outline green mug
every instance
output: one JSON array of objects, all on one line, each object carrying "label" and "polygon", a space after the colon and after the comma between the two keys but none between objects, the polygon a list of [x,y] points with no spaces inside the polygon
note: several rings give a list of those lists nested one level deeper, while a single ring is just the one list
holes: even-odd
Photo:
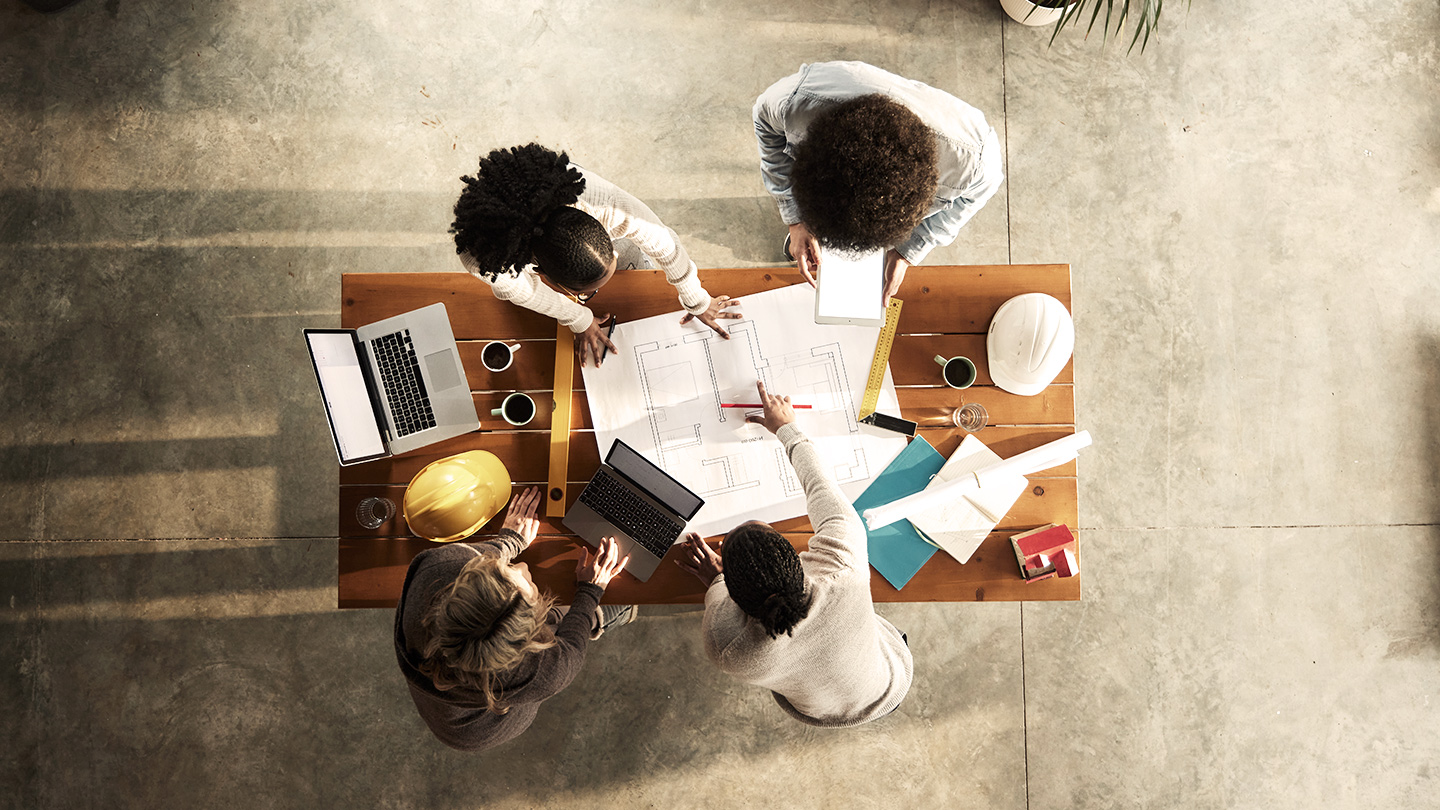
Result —
[{"label": "green mug", "polygon": [[975,383],[978,374],[977,368],[971,360],[962,356],[958,356],[947,359],[937,354],[934,359],[942,368],[942,376],[946,385],[955,389],[966,389]]}]

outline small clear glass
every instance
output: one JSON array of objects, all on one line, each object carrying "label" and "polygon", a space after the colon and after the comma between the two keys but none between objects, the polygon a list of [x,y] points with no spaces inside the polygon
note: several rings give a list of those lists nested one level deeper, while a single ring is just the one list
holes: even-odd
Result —
[{"label": "small clear glass", "polygon": [[396,509],[394,502],[387,498],[381,497],[366,497],[359,502],[356,511],[356,518],[360,525],[367,529],[376,529],[394,517]]},{"label": "small clear glass", "polygon": [[988,413],[984,407],[977,403],[968,403],[956,409],[951,413],[951,420],[954,425],[972,433],[981,431],[988,423]]}]

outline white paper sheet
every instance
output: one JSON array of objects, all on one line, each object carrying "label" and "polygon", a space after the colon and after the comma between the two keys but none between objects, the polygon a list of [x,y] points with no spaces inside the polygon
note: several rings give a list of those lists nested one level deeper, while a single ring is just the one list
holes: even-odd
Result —
[{"label": "white paper sheet", "polygon": [[954,499],[977,491],[990,479],[1013,475],[1027,476],[1068,462],[1078,456],[1078,451],[1091,445],[1091,438],[1087,430],[1062,438],[946,482],[940,486],[929,488],[892,502],[865,510],[862,516],[870,530],[874,530],[935,507],[948,499]]},{"label": "white paper sheet", "polygon": [[[833,478],[852,500],[905,447],[905,437],[855,422],[880,328],[813,324],[814,292],[806,283],[741,298],[744,319],[723,322],[732,339],[726,341],[698,321],[680,327],[682,311],[618,325],[612,337],[618,348],[600,367],[581,370],[602,458],[616,437],[635,448],[707,500],[689,528],[706,536],[725,532],[746,520],[776,521],[805,514],[804,494],[779,441],[761,426],[745,424],[745,410],[719,408],[720,403],[758,403],[755,382],[762,379],[771,393],[790,395],[793,401],[814,406],[797,412],[797,424],[814,443]],[[893,381],[887,367],[878,407],[883,412],[899,414]]]},{"label": "white paper sheet", "polygon": [[[979,480],[979,486],[958,497],[951,498],[922,512],[910,515],[908,519],[921,534],[962,564],[968,562],[973,553],[1010,509],[1029,483],[1024,476],[1011,472]],[[949,482],[973,476],[976,471],[1001,462],[1000,458],[973,434],[969,434],[929,484],[926,491],[940,488]]]}]

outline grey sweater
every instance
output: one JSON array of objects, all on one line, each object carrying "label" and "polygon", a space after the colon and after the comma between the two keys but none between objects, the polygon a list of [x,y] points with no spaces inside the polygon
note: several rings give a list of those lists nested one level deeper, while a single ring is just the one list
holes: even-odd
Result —
[{"label": "grey sweater", "polygon": [[523,538],[511,530],[502,530],[500,536],[474,546],[456,542],[424,551],[411,561],[396,614],[394,637],[396,657],[420,716],[431,730],[444,744],[460,750],[477,751],[499,745],[521,734],[533,722],[541,702],[563,690],[579,673],[590,636],[592,616],[604,590],[595,584],[579,583],[570,610],[554,629],[557,645],[532,654],[502,678],[500,695],[510,706],[504,715],[487,711],[481,693],[461,687],[442,692],[418,667],[424,662],[420,652],[427,638],[422,619],[438,590],[454,581],[465,564],[479,554],[495,554],[509,561],[525,547]]},{"label": "grey sweater", "polygon": [[835,483],[826,474],[815,447],[794,424],[782,426],[777,434],[806,493],[808,515],[816,532],[800,557],[811,602],[809,615],[793,628],[793,634],[770,639],[760,622],[748,616],[731,600],[722,574],[707,589],[702,627],[706,653],[721,669],[740,680],[771,689],[779,705],[797,719],[813,725],[836,727],[857,725],[884,716],[900,704],[912,681],[912,656],[899,631],[875,613],[871,598],[866,533],[858,515]]}]

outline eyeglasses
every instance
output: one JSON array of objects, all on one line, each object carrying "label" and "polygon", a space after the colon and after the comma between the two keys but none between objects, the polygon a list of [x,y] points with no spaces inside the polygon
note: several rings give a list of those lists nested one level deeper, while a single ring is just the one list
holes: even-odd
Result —
[{"label": "eyeglasses", "polygon": [[[598,288],[587,293],[576,293],[567,289],[566,292],[573,296],[576,302],[583,305],[593,298],[598,292]],[[619,254],[615,252],[611,263],[618,262]]]}]

